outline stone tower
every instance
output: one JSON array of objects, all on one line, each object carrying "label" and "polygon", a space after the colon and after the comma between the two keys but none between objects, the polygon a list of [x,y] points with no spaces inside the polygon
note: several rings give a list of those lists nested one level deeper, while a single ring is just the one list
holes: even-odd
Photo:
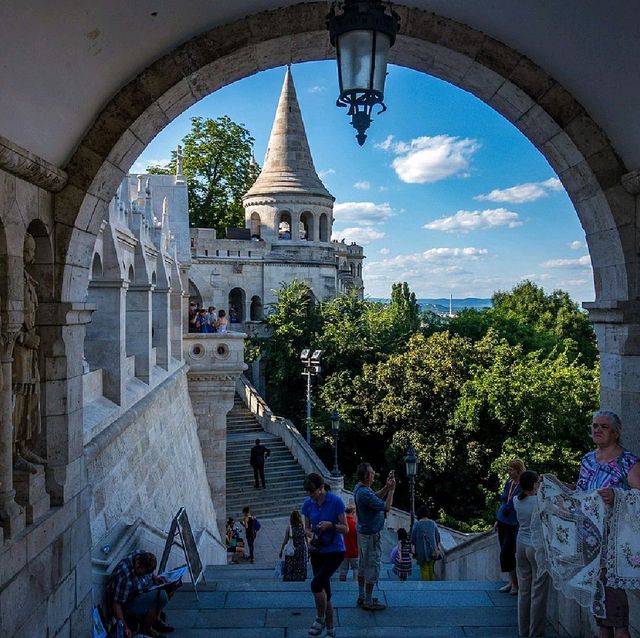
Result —
[{"label": "stone tower", "polygon": [[250,229],[252,237],[272,242],[272,248],[276,250],[278,245],[289,246],[293,243],[306,242],[330,244],[333,219],[333,203],[335,198],[327,191],[317,174],[313,162],[294,86],[290,66],[286,73],[273,125],[262,171],[256,181],[243,198],[246,227]]}]

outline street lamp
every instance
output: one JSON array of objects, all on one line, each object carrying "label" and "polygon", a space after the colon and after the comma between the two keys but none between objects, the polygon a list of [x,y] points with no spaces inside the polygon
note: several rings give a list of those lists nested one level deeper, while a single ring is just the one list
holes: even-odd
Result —
[{"label": "street lamp", "polygon": [[417,471],[417,459],[414,448],[411,443],[409,443],[406,455],[404,458],[406,473],[407,478],[409,479],[410,491],[410,517],[411,515],[410,523],[412,529],[415,517],[415,482]]},{"label": "street lamp", "polygon": [[301,353],[300,358],[304,366],[302,375],[307,377],[306,404],[306,440],[310,445],[311,439],[311,377],[319,374],[321,370],[320,365],[321,350],[314,350],[313,353],[310,349],[304,348]]},{"label": "street lamp", "polygon": [[334,466],[331,472],[331,477],[340,477],[341,475],[338,465],[338,438],[340,426],[340,416],[336,409],[334,410],[331,416],[331,424],[333,436],[334,454]]},{"label": "street lamp", "polygon": [[337,14],[335,2],[327,16],[327,27],[329,31],[331,44],[336,47],[340,96],[335,104],[340,107],[349,107],[348,115],[352,117],[352,125],[358,132],[356,137],[359,144],[363,145],[367,137],[365,133],[371,122],[371,110],[378,103],[381,107],[379,114],[386,110],[384,103],[384,87],[389,51],[395,41],[395,37],[400,25],[399,15],[390,8],[388,13],[385,6],[381,0],[344,0],[340,5],[342,12]]}]

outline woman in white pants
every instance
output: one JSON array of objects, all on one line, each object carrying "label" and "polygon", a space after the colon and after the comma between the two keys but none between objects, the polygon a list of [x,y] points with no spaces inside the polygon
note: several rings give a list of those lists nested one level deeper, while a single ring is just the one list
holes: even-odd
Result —
[{"label": "woman in white pants", "polygon": [[531,538],[531,521],[533,516],[539,516],[536,495],[540,478],[537,473],[532,471],[524,471],[520,477],[521,493],[513,499],[513,503],[519,524],[516,547],[516,569],[519,586],[518,593],[518,625],[520,638],[536,638],[544,636],[544,630],[546,622],[546,608],[548,589],[548,574],[539,572],[535,557],[535,552]]}]

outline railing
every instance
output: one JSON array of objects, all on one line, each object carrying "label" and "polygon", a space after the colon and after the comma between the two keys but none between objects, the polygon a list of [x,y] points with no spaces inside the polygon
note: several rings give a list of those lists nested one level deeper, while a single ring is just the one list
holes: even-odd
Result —
[{"label": "railing", "polygon": [[281,438],[297,462],[307,474],[314,472],[319,474],[331,486],[333,491],[342,492],[344,487],[343,477],[333,477],[322,461],[289,419],[274,415],[264,400],[257,392],[251,383],[243,376],[239,377],[236,385],[237,391],[245,404],[265,431]]}]

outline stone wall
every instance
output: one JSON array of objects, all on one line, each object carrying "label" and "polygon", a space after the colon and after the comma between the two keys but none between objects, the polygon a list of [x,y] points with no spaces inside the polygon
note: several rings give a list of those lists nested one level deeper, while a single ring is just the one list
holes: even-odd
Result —
[{"label": "stone wall", "polygon": [[[134,407],[97,436],[85,448],[88,474],[93,490],[90,512],[92,546],[98,546],[111,529],[125,521],[132,523],[139,517],[147,524],[168,532],[171,520],[181,506],[186,508],[194,531],[206,529],[215,539],[219,539],[215,513],[207,480],[195,421],[187,386],[186,368],[183,367],[152,391]],[[201,557],[203,564],[222,562],[224,555],[223,545],[211,541]]]}]

